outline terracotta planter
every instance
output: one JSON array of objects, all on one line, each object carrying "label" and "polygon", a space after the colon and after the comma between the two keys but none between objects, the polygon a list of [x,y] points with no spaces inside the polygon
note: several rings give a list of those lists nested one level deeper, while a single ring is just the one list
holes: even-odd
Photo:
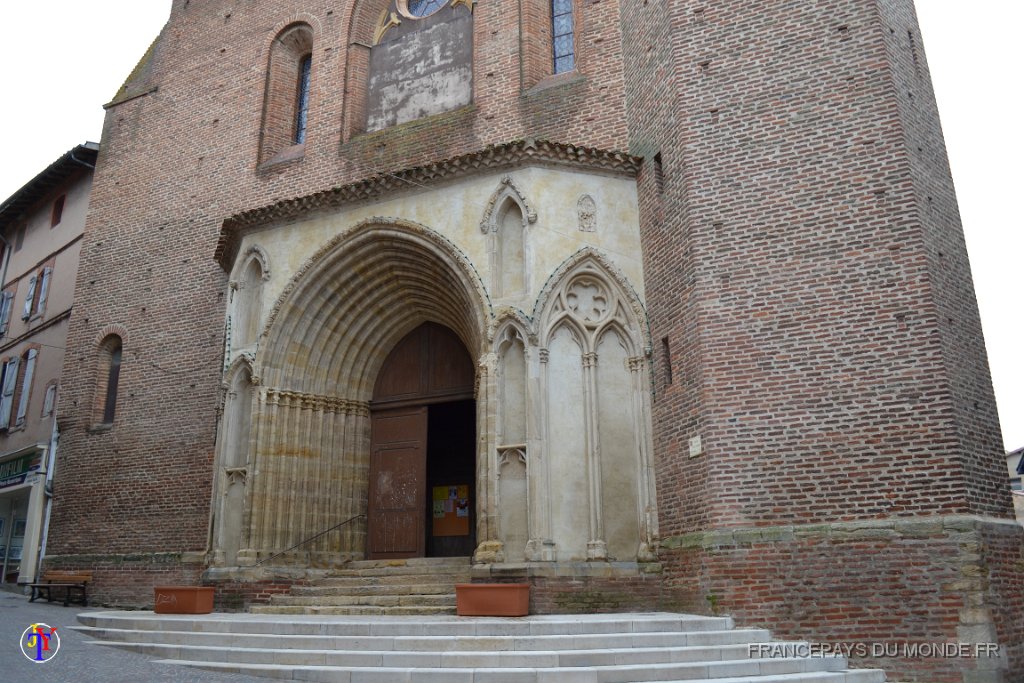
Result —
[{"label": "terracotta planter", "polygon": [[154,612],[162,614],[207,614],[213,611],[214,593],[214,587],[174,586],[156,586],[154,590]]},{"label": "terracotta planter", "polygon": [[478,583],[474,584],[456,584],[457,616],[526,616],[529,612],[529,598],[530,584],[507,584]]}]

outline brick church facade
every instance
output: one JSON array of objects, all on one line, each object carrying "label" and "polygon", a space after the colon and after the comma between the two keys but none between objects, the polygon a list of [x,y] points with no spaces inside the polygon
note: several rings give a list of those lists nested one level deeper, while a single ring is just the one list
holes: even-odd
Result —
[{"label": "brick church facade", "polygon": [[174,0],[168,24],[107,108],[69,333],[47,566],[93,570],[99,601],[146,605],[154,583],[209,583],[224,605],[248,605],[353,559],[472,555],[477,575],[529,580],[537,611],[634,608],[727,613],[790,637],[847,642],[999,642],[1000,661],[874,658],[899,681],[1019,681],[1024,662],[1024,531],[1015,522],[967,255],[920,35],[911,0],[768,3],[623,0],[346,0]]}]

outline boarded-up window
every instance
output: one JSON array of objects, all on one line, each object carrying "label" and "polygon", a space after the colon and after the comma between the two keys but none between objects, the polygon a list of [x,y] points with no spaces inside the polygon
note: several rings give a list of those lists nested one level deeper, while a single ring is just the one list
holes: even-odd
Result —
[{"label": "boarded-up window", "polygon": [[455,109],[470,104],[472,99],[473,35],[473,15],[462,5],[444,8],[418,20],[410,19],[387,31],[371,50],[367,96],[367,131],[373,131]]}]

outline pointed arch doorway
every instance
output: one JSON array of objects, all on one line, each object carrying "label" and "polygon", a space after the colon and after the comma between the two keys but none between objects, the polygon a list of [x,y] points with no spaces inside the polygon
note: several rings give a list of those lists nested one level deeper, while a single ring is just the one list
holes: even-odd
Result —
[{"label": "pointed arch doorway", "polygon": [[420,557],[471,556],[475,548],[476,412],[474,397],[474,364],[462,341],[451,329],[428,321],[410,332],[391,350],[378,375],[371,404],[371,447],[369,472],[367,557],[371,559],[396,559]]}]

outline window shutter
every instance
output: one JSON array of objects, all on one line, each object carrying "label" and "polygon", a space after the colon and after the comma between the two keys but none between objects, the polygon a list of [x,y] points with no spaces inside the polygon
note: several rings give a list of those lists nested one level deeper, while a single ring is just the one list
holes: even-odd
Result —
[{"label": "window shutter", "polygon": [[9,324],[13,304],[14,292],[3,292],[2,299],[0,302],[0,335],[6,334]]},{"label": "window shutter", "polygon": [[47,388],[44,400],[43,416],[49,416],[53,414],[55,408],[57,385],[55,384],[50,384]]},{"label": "window shutter", "polygon": [[24,320],[28,320],[31,316],[37,280],[37,276],[33,275],[29,281],[28,290],[24,306],[22,318]]},{"label": "window shutter", "polygon": [[15,389],[17,377],[19,360],[15,358],[5,363],[3,369],[3,374],[2,395],[0,395],[0,429],[5,429],[9,428],[11,415],[13,404],[13,397]]},{"label": "window shutter", "polygon": [[17,412],[16,425],[19,426],[24,424],[27,413],[36,358],[38,351],[32,348],[27,354],[26,367],[22,384],[19,404]]},{"label": "window shutter", "polygon": [[36,309],[36,314],[42,314],[45,308],[52,271],[52,267],[47,267],[43,270],[42,279],[40,286],[40,292],[38,302]]}]

